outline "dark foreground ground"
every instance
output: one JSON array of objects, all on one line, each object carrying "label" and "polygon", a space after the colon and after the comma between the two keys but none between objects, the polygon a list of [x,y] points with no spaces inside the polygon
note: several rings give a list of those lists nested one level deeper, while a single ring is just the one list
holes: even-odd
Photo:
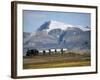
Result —
[{"label": "dark foreground ground", "polygon": [[31,57],[27,56],[25,57],[24,55],[23,59],[23,69],[29,69],[44,68],[50,68],[65,67],[71,67],[86,66],[90,66],[91,65],[90,54],[91,53],[85,52],[64,52],[63,54],[59,53],[52,53],[51,55],[47,54],[44,55],[30,56]]}]

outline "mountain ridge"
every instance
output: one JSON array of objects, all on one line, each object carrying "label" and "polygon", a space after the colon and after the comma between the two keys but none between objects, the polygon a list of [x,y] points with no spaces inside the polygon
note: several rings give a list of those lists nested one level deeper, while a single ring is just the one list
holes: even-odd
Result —
[{"label": "mountain ridge", "polygon": [[[86,31],[90,30],[90,28],[88,27],[84,27],[79,25],[75,25],[67,24],[63,22],[51,20],[46,22],[42,25],[41,25],[39,29],[37,30],[39,31],[46,30],[48,32],[53,29],[57,29],[58,28],[62,30],[66,30],[68,28],[80,28],[81,30]],[[61,27],[62,26],[64,27]]]}]

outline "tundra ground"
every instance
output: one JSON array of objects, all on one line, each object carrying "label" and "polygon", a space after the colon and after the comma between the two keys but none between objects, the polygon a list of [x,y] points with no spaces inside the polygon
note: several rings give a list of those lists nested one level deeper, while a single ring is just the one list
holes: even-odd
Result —
[{"label": "tundra ground", "polygon": [[63,54],[59,53],[53,53],[52,51],[51,55],[49,54],[42,55],[30,56],[24,56],[23,59],[23,69],[30,69],[45,68],[51,68],[66,67],[73,67],[86,66],[90,66],[91,64],[91,58],[90,60],[91,56],[89,52],[82,52],[76,51],[78,52],[64,52]]}]

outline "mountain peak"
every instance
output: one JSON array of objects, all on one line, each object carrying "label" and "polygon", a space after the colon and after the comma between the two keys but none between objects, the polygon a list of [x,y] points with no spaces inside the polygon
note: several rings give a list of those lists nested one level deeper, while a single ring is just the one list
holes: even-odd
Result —
[{"label": "mountain peak", "polygon": [[47,29],[47,32],[51,31],[49,30],[58,29],[65,30],[69,27],[73,27],[73,26],[59,21],[51,20],[49,22],[49,29]]},{"label": "mountain peak", "polygon": [[73,25],[69,24],[59,21],[53,20],[52,20],[45,22],[43,25],[42,24],[38,30],[39,31],[46,30],[48,32],[51,30],[56,29],[67,30],[69,28],[78,28],[82,30],[82,31],[86,31],[91,30],[89,28],[78,25]]}]

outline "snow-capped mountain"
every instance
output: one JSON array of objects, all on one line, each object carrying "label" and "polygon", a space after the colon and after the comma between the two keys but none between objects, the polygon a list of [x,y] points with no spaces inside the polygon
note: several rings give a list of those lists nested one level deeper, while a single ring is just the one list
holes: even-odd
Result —
[{"label": "snow-capped mountain", "polygon": [[[28,35],[29,36],[25,37],[24,37],[24,43],[23,41],[24,46],[24,50],[31,48],[42,49],[58,48],[76,49],[86,49],[90,50],[90,38],[91,32],[89,27],[83,27],[79,25],[74,25],[76,26],[68,24],[62,22],[56,21],[50,20],[52,21],[48,21],[46,22],[38,28],[36,32],[33,32],[29,34]],[[25,34],[27,35],[25,32],[24,34],[23,32],[24,36],[25,36]]]},{"label": "snow-capped mountain", "polygon": [[79,25],[72,25],[61,22],[52,20],[50,21],[48,21],[43,24],[38,30],[39,31],[46,30],[48,32],[54,29],[58,29],[65,30],[71,28],[78,28],[82,30],[82,31],[86,31],[91,30],[87,27],[83,27]]}]

